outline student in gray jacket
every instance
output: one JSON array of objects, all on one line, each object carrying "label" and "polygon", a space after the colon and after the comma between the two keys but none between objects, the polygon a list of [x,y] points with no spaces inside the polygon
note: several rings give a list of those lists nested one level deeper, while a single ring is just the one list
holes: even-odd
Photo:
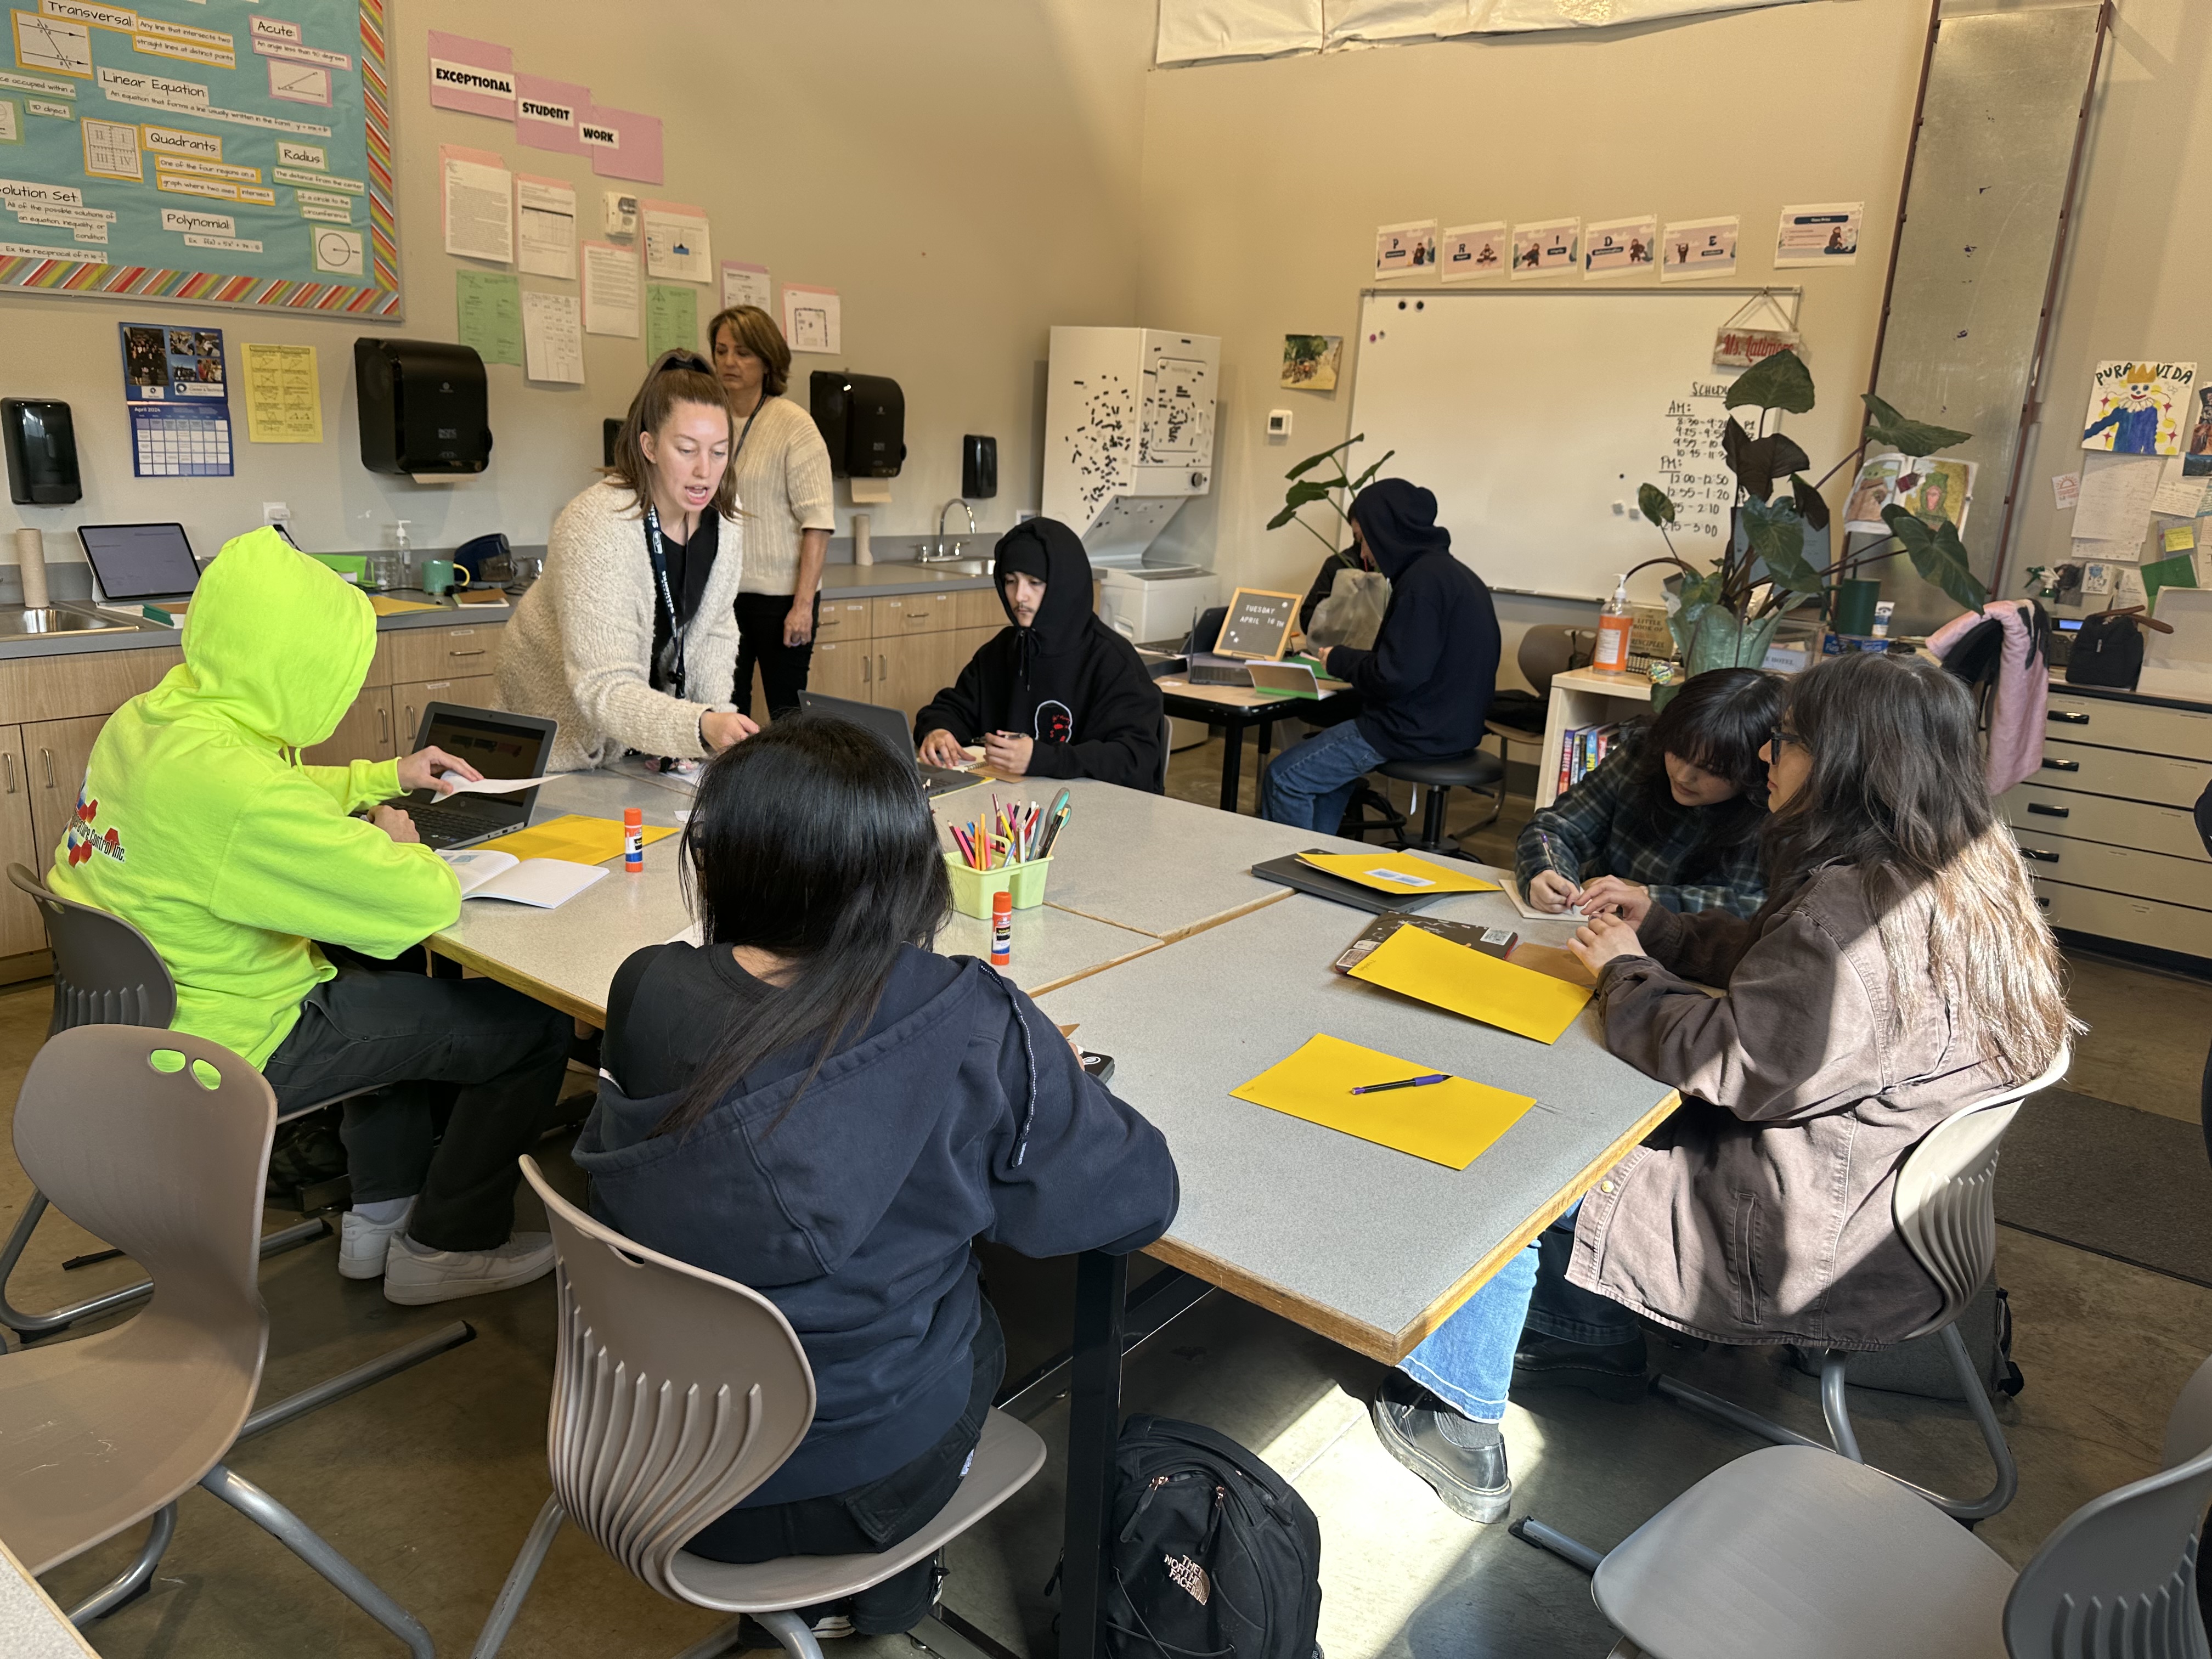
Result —
[{"label": "student in gray jacket", "polygon": [[1719,909],[1680,914],[1631,895],[1577,934],[1576,952],[1595,973],[1607,1047],[1685,1097],[1681,1109],[1410,1355],[1373,1407],[1384,1446],[1471,1520],[1501,1519],[1511,1493],[1499,1423],[1510,1387],[1559,1382],[1625,1397],[1643,1393],[1645,1358],[1638,1316],[1717,1342],[1866,1350],[1898,1342],[1937,1310],[1940,1293],[1899,1237],[1891,1216],[1895,1176],[1909,1147],[1968,1102],[2044,1072],[2075,1026],[2062,997],[2058,951],[2037,908],[2012,838],[1988,797],[1968,693],[1939,667],[1911,658],[1862,655],[1830,660],[1799,677],[1767,745],[1769,900],[1748,920]]}]

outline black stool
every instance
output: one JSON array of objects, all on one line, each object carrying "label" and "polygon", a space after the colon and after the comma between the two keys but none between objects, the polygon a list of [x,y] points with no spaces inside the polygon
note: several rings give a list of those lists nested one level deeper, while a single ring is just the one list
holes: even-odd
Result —
[{"label": "black stool", "polygon": [[[1410,846],[1424,851],[1458,853],[1458,848],[1445,840],[1444,830],[1449,790],[1455,787],[1493,793],[1492,811],[1474,829],[1494,821],[1501,812],[1505,787],[1505,766],[1502,760],[1480,749],[1459,757],[1437,760],[1389,760],[1375,769],[1382,776],[1413,784],[1427,790],[1423,810],[1420,838]],[[1401,847],[1408,845],[1401,836]]]}]

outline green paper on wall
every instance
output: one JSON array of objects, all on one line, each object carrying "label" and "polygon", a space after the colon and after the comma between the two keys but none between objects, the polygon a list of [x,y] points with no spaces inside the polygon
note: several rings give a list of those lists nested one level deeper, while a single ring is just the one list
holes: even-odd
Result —
[{"label": "green paper on wall", "polygon": [[648,361],[657,361],[665,351],[678,349],[696,351],[698,344],[697,291],[691,287],[670,284],[647,284],[647,292],[646,338]]},{"label": "green paper on wall", "polygon": [[474,349],[486,364],[523,364],[520,280],[514,274],[464,270],[457,271],[458,343]]},{"label": "green paper on wall", "polygon": [[2138,573],[2144,586],[2147,605],[2154,611],[2156,597],[2162,587],[2197,587],[2193,555],[2182,555],[2140,566]]}]

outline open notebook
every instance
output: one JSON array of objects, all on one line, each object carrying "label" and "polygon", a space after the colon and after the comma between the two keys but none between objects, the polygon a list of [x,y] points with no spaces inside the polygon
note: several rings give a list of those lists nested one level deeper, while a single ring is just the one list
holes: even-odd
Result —
[{"label": "open notebook", "polygon": [[463,898],[497,898],[542,908],[555,908],[608,873],[606,867],[549,858],[519,860],[511,854],[480,847],[447,851],[439,854],[455,870]]}]

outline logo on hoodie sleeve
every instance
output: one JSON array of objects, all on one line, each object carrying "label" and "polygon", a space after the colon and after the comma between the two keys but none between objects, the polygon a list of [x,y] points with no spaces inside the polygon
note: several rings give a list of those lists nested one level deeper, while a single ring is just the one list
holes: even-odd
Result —
[{"label": "logo on hoodie sleeve", "polygon": [[97,853],[121,865],[127,856],[118,828],[110,825],[103,832],[98,826],[99,801],[87,799],[82,791],[65,836],[68,862],[72,866],[83,863]]},{"label": "logo on hoodie sleeve", "polygon": [[1048,699],[1036,704],[1033,721],[1033,739],[1037,742],[1065,744],[1073,741],[1073,720],[1072,712],[1065,702]]}]

